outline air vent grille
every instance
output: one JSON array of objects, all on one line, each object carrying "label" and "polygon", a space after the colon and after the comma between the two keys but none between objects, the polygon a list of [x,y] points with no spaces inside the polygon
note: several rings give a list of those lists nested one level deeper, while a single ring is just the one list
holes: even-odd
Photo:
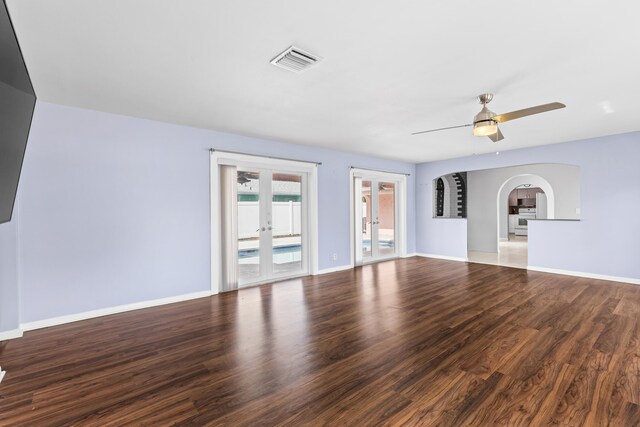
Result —
[{"label": "air vent grille", "polygon": [[321,58],[296,47],[292,46],[276,56],[270,63],[274,65],[293,72],[299,72],[304,70],[319,62]]}]

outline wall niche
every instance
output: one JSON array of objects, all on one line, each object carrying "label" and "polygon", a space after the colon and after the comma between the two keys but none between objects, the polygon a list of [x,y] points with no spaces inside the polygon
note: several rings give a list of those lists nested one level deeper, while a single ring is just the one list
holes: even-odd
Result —
[{"label": "wall niche", "polygon": [[433,218],[467,218],[467,172],[456,172],[439,177],[433,180],[433,193],[434,197],[433,204]]}]

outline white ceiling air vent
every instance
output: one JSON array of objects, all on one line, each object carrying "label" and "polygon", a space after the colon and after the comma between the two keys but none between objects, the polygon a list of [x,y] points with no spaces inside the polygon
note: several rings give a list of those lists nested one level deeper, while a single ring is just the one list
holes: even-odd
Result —
[{"label": "white ceiling air vent", "polygon": [[274,65],[293,72],[300,72],[310,67],[321,60],[321,58],[315,55],[313,55],[305,51],[294,46],[291,46],[274,58],[270,63]]}]

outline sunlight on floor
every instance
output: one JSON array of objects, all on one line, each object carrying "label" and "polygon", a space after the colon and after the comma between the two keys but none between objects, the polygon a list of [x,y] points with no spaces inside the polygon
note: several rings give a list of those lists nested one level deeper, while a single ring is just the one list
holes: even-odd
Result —
[{"label": "sunlight on floor", "polygon": [[468,256],[469,262],[498,265],[526,269],[528,264],[528,249],[527,236],[521,236],[509,235],[509,241],[503,241],[499,242],[499,253],[495,253],[474,251],[469,251]]}]

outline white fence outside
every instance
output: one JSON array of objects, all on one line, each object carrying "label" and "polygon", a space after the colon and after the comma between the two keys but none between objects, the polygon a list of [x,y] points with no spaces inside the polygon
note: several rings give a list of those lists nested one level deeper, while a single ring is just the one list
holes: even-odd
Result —
[{"label": "white fence outside", "polygon": [[[272,219],[273,235],[276,236],[301,234],[301,203],[290,201],[288,202],[272,202]],[[258,230],[260,226],[259,207],[259,202],[238,202],[238,236],[240,239],[253,238],[258,238],[259,234]]]}]

